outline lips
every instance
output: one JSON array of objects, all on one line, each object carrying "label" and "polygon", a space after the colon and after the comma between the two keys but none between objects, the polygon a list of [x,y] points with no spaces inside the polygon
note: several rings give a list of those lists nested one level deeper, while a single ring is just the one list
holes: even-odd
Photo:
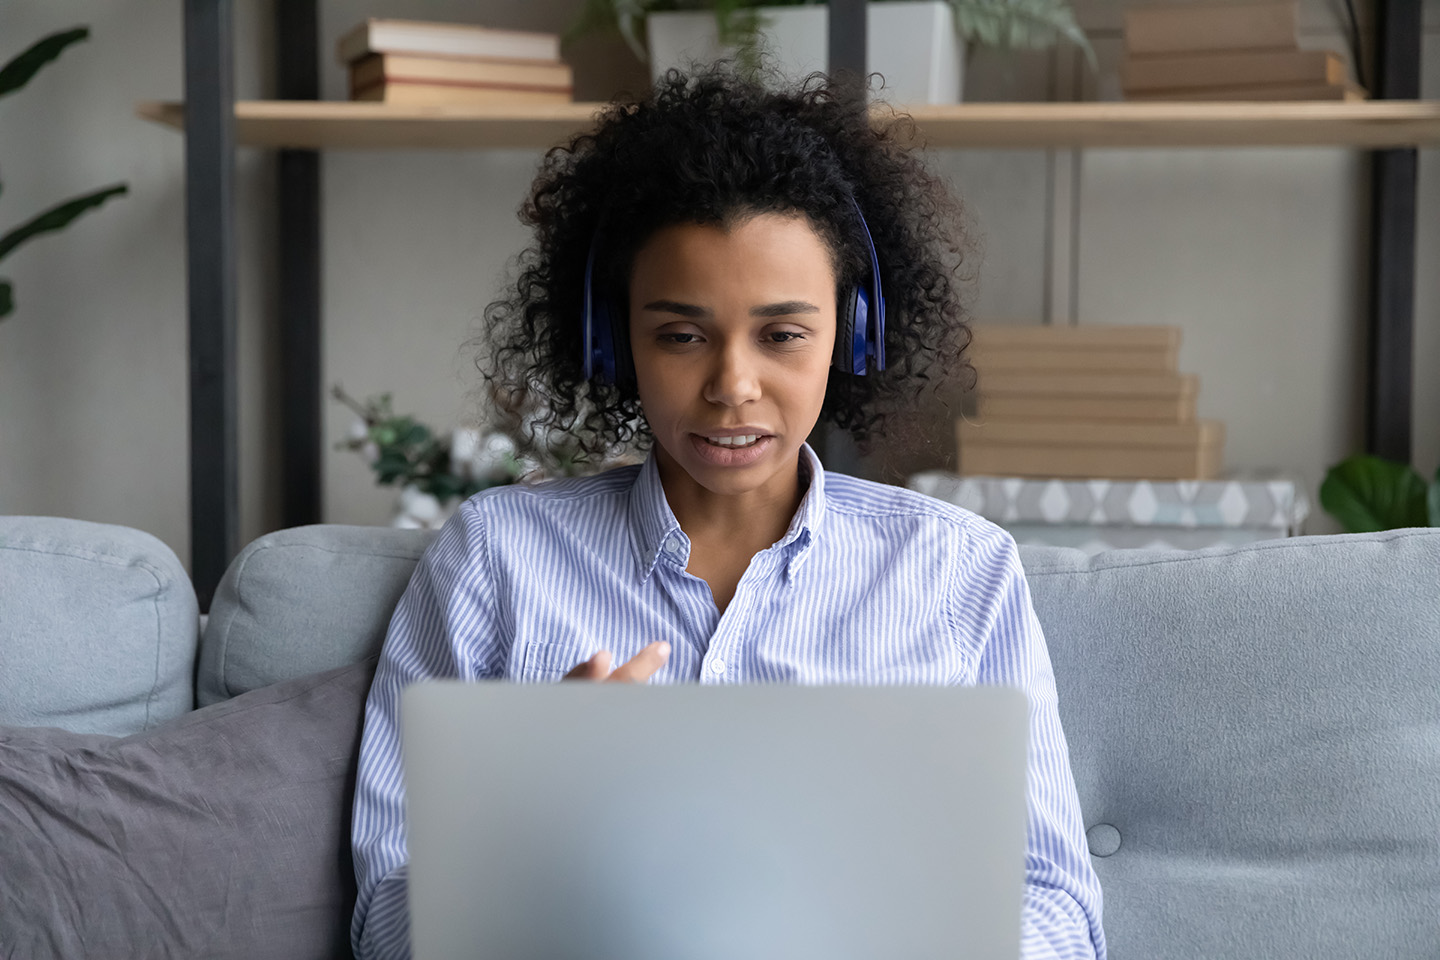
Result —
[{"label": "lips", "polygon": [[775,441],[775,436],[758,432],[734,433],[728,432],[708,435],[688,434],[692,447],[699,458],[710,465],[722,467],[735,467],[746,466],[759,460]]}]

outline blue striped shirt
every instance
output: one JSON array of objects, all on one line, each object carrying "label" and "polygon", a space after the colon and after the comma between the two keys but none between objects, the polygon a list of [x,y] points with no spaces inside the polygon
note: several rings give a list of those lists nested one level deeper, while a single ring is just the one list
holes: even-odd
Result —
[{"label": "blue striped shirt", "polygon": [[651,682],[747,683],[992,684],[1018,687],[1029,694],[1028,835],[1022,941],[1024,958],[1104,958],[1100,887],[1090,862],[1047,652],[1011,536],[972,513],[910,491],[825,472],[807,445],[800,458],[809,486],[784,538],[754,556],[722,616],[705,581],[686,573],[691,545],[666,502],[655,460],[586,478],[491,489],[465,502],[422,558],[394,613],[367,705],[353,820],[358,896],[351,934],[358,959],[408,957],[407,868],[397,714],[400,689],[420,678],[501,678],[523,682],[554,681],[603,647],[620,665],[656,639],[670,642],[671,656]]}]

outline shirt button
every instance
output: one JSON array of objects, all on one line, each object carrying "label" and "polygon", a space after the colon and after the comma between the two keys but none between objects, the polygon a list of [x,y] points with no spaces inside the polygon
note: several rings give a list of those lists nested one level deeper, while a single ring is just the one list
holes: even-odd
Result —
[{"label": "shirt button", "polygon": [[671,539],[666,541],[665,550],[673,555],[680,555],[683,551],[683,546],[677,539]]},{"label": "shirt button", "polygon": [[719,658],[715,658],[710,663],[710,668],[713,673],[717,674],[721,674],[725,672],[727,665],[723,659]]}]

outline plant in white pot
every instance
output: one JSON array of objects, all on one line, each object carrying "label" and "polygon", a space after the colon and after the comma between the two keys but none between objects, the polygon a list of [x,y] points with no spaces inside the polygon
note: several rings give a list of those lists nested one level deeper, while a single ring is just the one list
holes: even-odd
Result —
[{"label": "plant in white pot", "polygon": [[[653,80],[672,67],[684,68],[730,57],[744,68],[755,70],[762,56],[769,57],[781,75],[792,80],[827,68],[828,11],[823,0],[587,0],[567,36],[571,38],[604,31],[618,31],[639,58],[648,62]],[[886,98],[898,103],[955,103],[961,100],[964,67],[969,49],[978,46],[1000,49],[1045,49],[1065,38],[1079,46],[1094,67],[1094,52],[1076,22],[1068,0],[872,0],[867,5],[867,68],[884,76]]]}]

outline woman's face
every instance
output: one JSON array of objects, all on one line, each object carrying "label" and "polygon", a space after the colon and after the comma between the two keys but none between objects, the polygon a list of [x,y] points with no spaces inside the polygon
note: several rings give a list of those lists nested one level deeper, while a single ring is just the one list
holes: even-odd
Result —
[{"label": "woman's face", "polygon": [[700,487],[717,494],[794,491],[799,448],[817,421],[825,392],[836,329],[836,280],[828,248],[802,215],[759,214],[728,229],[684,223],[659,229],[635,255],[630,283],[630,332],[639,397],[656,441],[662,471],[676,465]]}]

